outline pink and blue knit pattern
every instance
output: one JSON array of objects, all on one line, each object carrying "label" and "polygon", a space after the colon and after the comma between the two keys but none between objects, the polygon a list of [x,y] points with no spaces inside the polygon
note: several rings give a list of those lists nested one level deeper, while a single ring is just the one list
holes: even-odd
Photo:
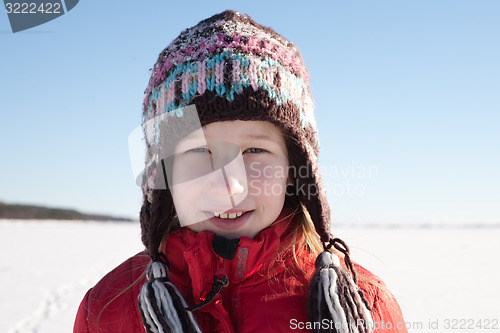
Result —
[{"label": "pink and blue knit pattern", "polygon": [[293,44],[244,22],[226,21],[222,20],[208,25],[201,24],[185,31],[164,50],[155,66],[146,91],[143,106],[143,123],[161,114],[175,112],[178,116],[182,116],[180,108],[189,104],[196,94],[203,95],[207,90],[232,101],[236,95],[251,87],[255,91],[262,89],[276,105],[292,103],[299,109],[302,129],[308,126],[316,127],[313,112],[313,103],[308,82],[309,76],[299,52]]},{"label": "pink and blue knit pattern", "polygon": [[[208,90],[230,101],[234,100],[234,95],[242,93],[244,88],[252,88],[255,92],[259,89],[265,90],[270,98],[278,105],[290,102],[294,103],[300,111],[303,129],[310,121],[306,116],[311,113],[313,104],[306,81],[294,75],[277,61],[268,57],[262,59],[229,52],[224,52],[210,58],[199,61],[182,63],[169,72],[168,76],[160,86],[152,89],[145,103],[145,121],[163,113],[171,112],[189,104],[196,93],[201,95]],[[230,71],[230,80],[224,80],[224,74],[229,63],[231,64]],[[181,88],[181,97],[176,99],[177,95],[176,82],[180,82]],[[153,109],[153,102],[157,107]]]},{"label": "pink and blue knit pattern", "polygon": [[[151,90],[152,86],[156,85],[165,79],[165,75],[172,67],[187,61],[204,59],[222,50],[225,51],[240,50],[243,54],[251,54],[257,57],[269,57],[280,62],[286,66],[288,70],[302,77],[308,79],[309,75],[301,59],[297,56],[295,47],[291,48],[283,45],[269,36],[249,35],[244,35],[237,33],[228,34],[220,33],[192,40],[192,44],[188,44],[177,42],[179,39],[173,41],[171,45],[165,50],[170,56],[162,62],[161,68],[156,68],[155,74],[149,84],[146,93]],[[189,33],[199,32],[194,29]]]}]

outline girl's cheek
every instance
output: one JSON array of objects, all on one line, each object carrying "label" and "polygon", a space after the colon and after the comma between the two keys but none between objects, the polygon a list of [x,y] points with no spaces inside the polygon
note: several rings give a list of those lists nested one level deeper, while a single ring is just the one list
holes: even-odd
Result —
[{"label": "girl's cheek", "polygon": [[174,184],[178,184],[187,182],[195,180],[201,177],[205,177],[213,172],[212,164],[208,154],[198,153],[194,153],[187,156],[176,157],[174,163],[172,175],[169,181]]},{"label": "girl's cheek", "polygon": [[274,159],[255,158],[245,161],[245,165],[247,176],[248,178],[257,179],[271,179],[288,178],[288,167],[287,160],[278,158]]},{"label": "girl's cheek", "polygon": [[282,166],[259,165],[255,164],[247,168],[248,193],[254,196],[280,196],[284,194],[286,186],[287,176],[287,172],[286,167]]}]

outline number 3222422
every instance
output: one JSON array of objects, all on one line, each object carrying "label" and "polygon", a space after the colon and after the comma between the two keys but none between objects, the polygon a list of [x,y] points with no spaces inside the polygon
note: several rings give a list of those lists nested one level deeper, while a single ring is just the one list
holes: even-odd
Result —
[{"label": "number 3222422", "polygon": [[471,319],[444,319],[444,328],[450,330],[498,330],[499,326],[499,319],[482,319],[477,320]]},{"label": "number 3222422", "polygon": [[61,3],[52,3],[48,2],[46,3],[42,3],[38,4],[34,3],[5,3],[6,10],[7,14],[35,14],[39,13],[48,14],[61,14]]}]

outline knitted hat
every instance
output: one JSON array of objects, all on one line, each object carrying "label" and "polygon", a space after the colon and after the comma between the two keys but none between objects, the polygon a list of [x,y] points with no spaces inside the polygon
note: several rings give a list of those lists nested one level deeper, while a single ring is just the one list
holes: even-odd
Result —
[{"label": "knitted hat", "polygon": [[[339,239],[332,239],[330,232],[330,209],[324,192],[318,165],[319,141],[313,110],[314,106],[309,84],[309,75],[299,51],[295,45],[268,27],[261,26],[249,17],[233,11],[226,11],[199,22],[196,26],[186,29],[168,46],[160,54],[152,72],[143,103],[143,122],[148,152],[142,187],[145,195],[151,202],[153,189],[168,187],[161,176],[157,178],[158,152],[164,146],[173,144],[151,134],[158,127],[157,118],[166,117],[171,124],[170,131],[179,129],[174,125],[185,117],[184,108],[195,105],[199,122],[198,126],[204,126],[213,122],[236,120],[256,120],[269,122],[281,129],[294,140],[297,147],[293,160],[302,170],[295,180],[295,193],[306,208],[322,241],[328,244],[324,248],[328,250],[333,246],[345,254],[346,263],[353,272],[353,278],[342,269],[337,257],[329,251],[324,252],[316,262],[317,270],[311,281],[310,311],[313,320],[330,319],[344,323],[361,318],[367,321],[371,318],[363,297],[356,285],[356,277],[349,259],[348,248]],[[147,273],[150,287],[144,287],[140,297],[139,305],[147,332],[154,331],[153,327],[160,325],[176,328],[176,323],[167,322],[160,324],[155,318],[165,317],[160,306],[148,308],[145,304],[154,300],[151,283],[164,284],[169,270],[160,263],[166,259],[157,257],[149,239],[158,228],[149,221],[142,222],[143,240],[154,261]],[[184,331],[199,331],[190,312],[186,315],[183,311],[187,306],[170,283],[166,282],[167,289],[174,294],[173,298],[176,309],[183,313],[180,323]],[[331,283],[341,285],[340,289],[344,294],[339,298],[329,294]]]}]

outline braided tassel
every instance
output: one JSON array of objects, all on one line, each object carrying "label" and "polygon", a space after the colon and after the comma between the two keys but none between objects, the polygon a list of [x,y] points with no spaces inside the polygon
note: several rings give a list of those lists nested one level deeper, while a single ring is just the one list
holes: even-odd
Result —
[{"label": "braided tassel", "polygon": [[[325,249],[318,257],[315,264],[316,269],[311,279],[309,294],[309,314],[311,322],[325,323],[325,318],[328,323],[328,329],[313,329],[313,332],[358,333],[369,333],[373,332],[373,320],[371,314],[371,310],[364,297],[362,292],[358,287],[356,283],[356,276],[349,257],[349,251],[344,242],[338,239],[333,239]],[[328,250],[333,246],[345,254],[346,265],[353,271],[353,278],[342,267],[339,259],[337,255]],[[344,246],[342,247],[338,246],[337,242]]]},{"label": "braided tassel", "polygon": [[168,281],[168,267],[163,263],[155,260],[148,268],[146,273],[147,283],[144,284],[139,294],[138,301],[139,308],[145,329],[147,333],[181,333],[185,332],[192,333],[202,333],[196,322],[191,312],[186,310],[187,305],[181,294],[173,284]]}]

